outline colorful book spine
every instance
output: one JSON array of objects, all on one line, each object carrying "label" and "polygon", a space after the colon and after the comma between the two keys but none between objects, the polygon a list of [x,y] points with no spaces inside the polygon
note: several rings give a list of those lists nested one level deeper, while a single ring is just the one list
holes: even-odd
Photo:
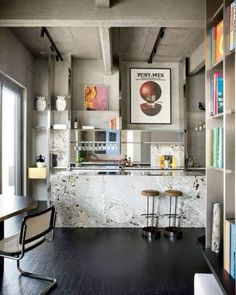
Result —
[{"label": "colorful book spine", "polygon": [[217,89],[217,85],[216,72],[213,76],[213,115],[216,115],[217,113],[217,92],[216,94]]},{"label": "colorful book spine", "polygon": [[234,39],[235,31],[234,33],[235,29],[235,2],[232,2],[230,5],[230,34],[229,32],[230,40],[229,49],[232,50],[235,46],[235,37]]},{"label": "colorful book spine", "polygon": [[209,36],[209,55],[210,65],[213,66],[214,66],[215,63],[222,59],[223,55],[224,48],[223,39],[223,20],[216,25],[211,28],[210,28],[208,32]]},{"label": "colorful book spine", "polygon": [[234,279],[235,277],[235,221],[232,221],[230,227],[230,274]]},{"label": "colorful book spine", "polygon": [[218,128],[214,128],[213,131],[213,156],[212,154],[213,162],[213,167],[218,168],[218,144],[219,136],[218,138],[219,133],[218,132]]},{"label": "colorful book spine", "polygon": [[223,89],[224,83],[223,76],[221,72],[215,72],[211,78],[210,77],[209,86],[209,115],[212,116],[222,113],[223,113],[224,109],[224,104]]},{"label": "colorful book spine", "polygon": [[217,108],[217,113],[220,114],[218,113],[223,113],[224,108],[223,107],[224,103],[223,94],[223,78],[222,74],[218,74],[216,77],[217,80],[216,85],[217,89],[216,90]]},{"label": "colorful book spine", "polygon": [[210,79],[209,84],[210,84],[209,87],[209,92],[210,90],[209,95],[209,115],[212,116],[214,115],[214,102],[213,95],[214,83],[213,79]]},{"label": "colorful book spine", "polygon": [[220,60],[223,56],[223,49],[224,45],[223,42],[223,20],[216,25],[216,29],[215,46],[215,56],[216,62]]},{"label": "colorful book spine", "polygon": [[209,130],[206,130],[206,138],[208,145],[207,143],[206,150],[206,163],[207,167],[210,166],[212,166],[212,154],[213,138],[213,131],[211,129],[207,129]]},{"label": "colorful book spine", "polygon": [[213,42],[212,37],[212,28],[210,28],[208,32],[209,32],[209,56],[210,66],[213,66],[213,60],[212,51],[213,47],[212,40]]},{"label": "colorful book spine", "polygon": [[212,27],[212,64],[213,66],[216,62],[216,27]]},{"label": "colorful book spine", "polygon": [[229,274],[230,272],[230,227],[231,223],[229,219],[227,220],[225,220],[224,231],[224,268]]},{"label": "colorful book spine", "polygon": [[223,131],[223,127],[220,127],[219,130],[219,138],[218,153],[218,168],[223,168],[223,135],[224,137]]}]

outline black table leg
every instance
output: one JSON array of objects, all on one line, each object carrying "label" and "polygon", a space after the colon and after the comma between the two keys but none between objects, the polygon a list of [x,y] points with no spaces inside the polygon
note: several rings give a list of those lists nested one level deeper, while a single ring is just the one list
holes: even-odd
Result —
[{"label": "black table leg", "polygon": [[[0,257],[0,294],[1,292],[2,282],[3,278],[4,264],[4,258],[2,257]],[[4,221],[0,222],[0,240],[4,238],[4,222],[2,222]]]}]

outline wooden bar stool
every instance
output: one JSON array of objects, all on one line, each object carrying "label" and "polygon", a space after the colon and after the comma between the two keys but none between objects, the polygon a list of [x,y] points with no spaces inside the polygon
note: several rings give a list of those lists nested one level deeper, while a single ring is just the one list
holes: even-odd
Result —
[{"label": "wooden bar stool", "polygon": [[[164,229],[164,236],[165,236],[171,239],[178,239],[182,238],[182,231],[180,227],[180,225],[182,214],[178,214],[177,212],[178,198],[179,197],[183,195],[181,191],[175,190],[166,190],[164,193],[165,196],[169,197],[170,202],[169,205],[169,213],[164,215],[169,217],[169,226]],[[172,213],[172,198],[174,198],[174,213]],[[177,221],[178,218],[178,223]]]},{"label": "wooden bar stool", "polygon": [[[145,216],[147,220],[146,228],[145,226],[143,229],[143,237],[150,239],[154,238],[155,239],[160,238],[160,231],[158,227],[158,217],[157,213],[153,212],[155,211],[155,198],[159,196],[159,191],[153,190],[143,190],[141,194],[147,197],[147,209],[145,214],[142,214],[142,216]],[[149,198],[152,198],[151,213],[149,211]],[[149,225],[149,219],[151,219],[151,225]],[[156,218],[156,222],[154,224],[154,222]]]}]

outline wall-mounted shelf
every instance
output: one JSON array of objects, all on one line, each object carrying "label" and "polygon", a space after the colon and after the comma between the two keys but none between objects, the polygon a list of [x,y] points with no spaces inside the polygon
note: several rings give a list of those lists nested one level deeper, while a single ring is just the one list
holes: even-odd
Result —
[{"label": "wall-mounted shelf", "polygon": [[31,179],[46,179],[47,177],[47,168],[45,167],[40,168],[36,167],[29,167],[28,170],[28,178]]},{"label": "wall-mounted shelf", "polygon": [[223,67],[223,59],[218,60],[214,65],[213,65],[208,68],[207,71],[209,73],[213,71],[217,70]]},{"label": "wall-mounted shelf", "polygon": [[220,113],[213,116],[211,116],[207,119],[222,119],[224,115],[223,113]]},{"label": "wall-mounted shelf", "polygon": [[229,174],[233,173],[233,171],[229,169],[220,168],[212,167],[214,166],[209,166],[208,169],[216,170],[217,171],[224,172],[225,170],[225,173]]}]

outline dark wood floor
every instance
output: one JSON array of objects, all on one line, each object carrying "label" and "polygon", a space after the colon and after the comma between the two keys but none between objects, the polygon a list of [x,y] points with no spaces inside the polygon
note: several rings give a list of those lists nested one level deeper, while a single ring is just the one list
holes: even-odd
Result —
[{"label": "dark wood floor", "polygon": [[[185,229],[183,239],[176,241],[170,241],[162,236],[160,240],[149,242],[141,237],[141,229],[66,229],[56,229],[56,236],[54,241],[43,245],[26,254],[22,261],[22,268],[39,272],[57,277],[58,285],[51,293],[56,294],[105,295],[155,295],[159,294],[176,295],[193,294],[193,278],[195,272],[210,272],[196,243],[197,237],[203,234],[203,229]],[[1,294],[12,295],[32,295],[37,294],[46,285],[35,279],[20,277],[16,269],[15,261],[6,260]]]}]

